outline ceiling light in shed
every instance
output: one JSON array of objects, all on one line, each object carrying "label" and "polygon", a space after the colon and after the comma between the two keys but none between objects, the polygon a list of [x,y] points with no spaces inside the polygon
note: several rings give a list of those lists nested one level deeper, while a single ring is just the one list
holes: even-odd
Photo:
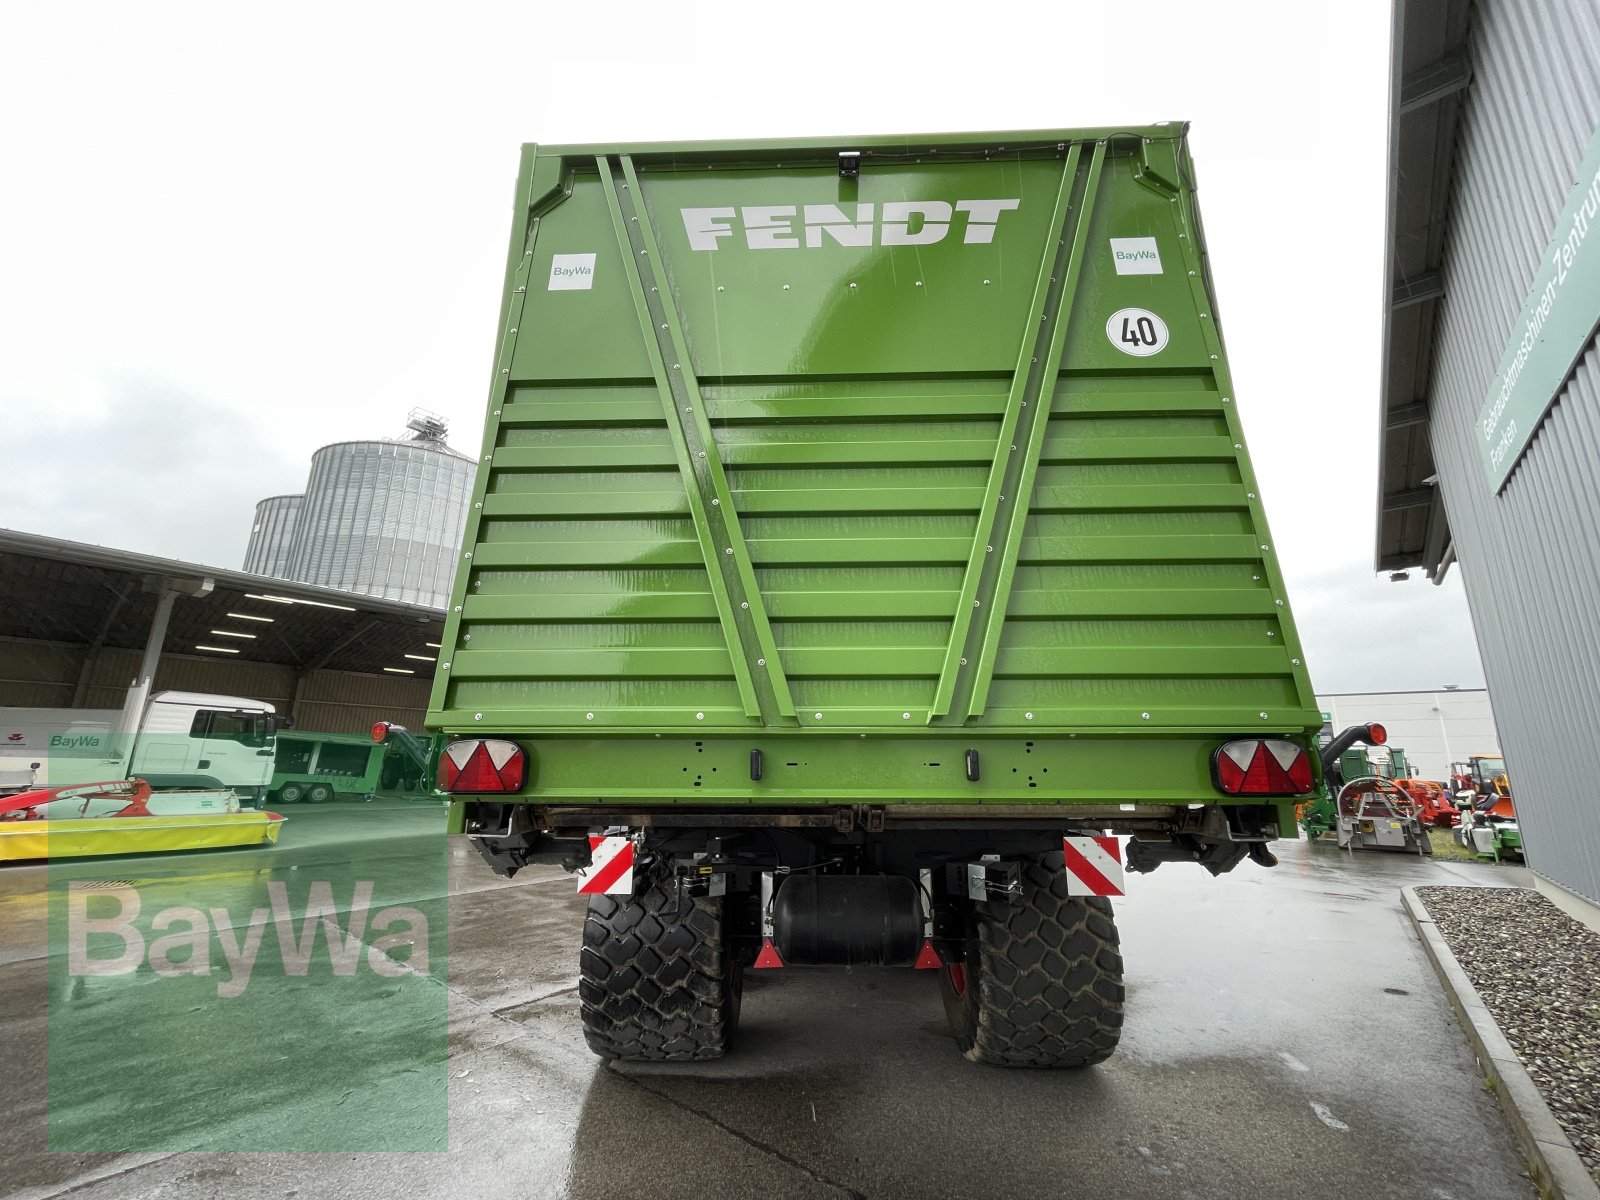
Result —
[{"label": "ceiling light in shed", "polygon": [[386,667],[381,669],[385,672],[390,673],[414,675],[415,671],[411,669]]},{"label": "ceiling light in shed", "polygon": [[204,651],[231,654],[237,654],[241,652],[236,648],[209,646],[205,645],[196,645],[193,649]]},{"label": "ceiling light in shed", "polygon": [[251,639],[255,639],[257,635],[250,633],[231,631],[225,630],[213,629],[209,631],[214,635],[218,636]]},{"label": "ceiling light in shed", "polygon": [[233,612],[228,612],[226,615],[230,617],[252,621],[268,623],[273,623],[275,618],[263,616]]},{"label": "ceiling light in shed", "polygon": [[256,594],[246,593],[246,598],[255,599],[290,605],[306,605],[331,609],[348,612],[353,612],[357,611],[356,607],[299,598],[293,598],[264,594]]},{"label": "ceiling light in shed", "polygon": [[408,659],[429,662],[436,662],[435,656],[428,656],[408,653],[403,656]]}]

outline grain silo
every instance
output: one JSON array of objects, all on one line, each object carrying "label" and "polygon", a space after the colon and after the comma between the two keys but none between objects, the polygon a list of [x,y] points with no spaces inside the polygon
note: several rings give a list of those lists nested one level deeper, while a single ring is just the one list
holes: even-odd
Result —
[{"label": "grain silo", "polygon": [[299,512],[304,498],[302,494],[271,496],[258,502],[243,567],[246,572],[280,578],[289,578],[291,548]]},{"label": "grain silo", "polygon": [[302,582],[433,607],[446,605],[474,482],[474,461],[445,444],[446,422],[434,414],[414,409],[408,422],[408,438],[343,442],[326,445],[314,453],[308,484],[295,526],[287,576]]}]

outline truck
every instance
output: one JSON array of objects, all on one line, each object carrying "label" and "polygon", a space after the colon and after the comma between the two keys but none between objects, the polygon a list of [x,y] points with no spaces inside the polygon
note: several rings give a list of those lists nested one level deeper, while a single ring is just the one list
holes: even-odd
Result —
[{"label": "truck", "polygon": [[132,735],[121,734],[121,710],[0,708],[0,794],[13,794],[36,788],[79,785],[93,781],[143,778],[159,796],[176,791],[233,791],[245,805],[256,805],[264,798],[273,768],[275,735],[291,722],[270,703],[246,698],[171,690],[154,693],[146,702]]},{"label": "truck", "polygon": [[1113,906],[1130,873],[1186,862],[1216,876],[1248,859],[1265,868],[1322,776],[1314,741],[1321,723],[1241,423],[1202,234],[1186,123],[1024,132],[668,144],[523,147],[479,468],[426,723],[445,737],[437,782],[451,798],[450,823],[501,876],[533,864],[560,864],[588,899],[577,965],[582,1034],[603,1059],[678,1061],[718,1058],[734,1043],[746,972],[835,965],[918,968],[937,980],[955,1042],[970,1061],[1022,1067],[1087,1067],[1115,1051],[1126,991]]}]

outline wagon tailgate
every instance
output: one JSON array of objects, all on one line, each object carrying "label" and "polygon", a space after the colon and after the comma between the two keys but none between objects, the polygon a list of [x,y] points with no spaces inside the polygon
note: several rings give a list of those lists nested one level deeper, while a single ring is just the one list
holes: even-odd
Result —
[{"label": "wagon tailgate", "polygon": [[1047,728],[1184,731],[1320,725],[1240,429],[1204,266],[1183,144],[1174,126],[1119,140],[1071,137],[1020,148],[865,149],[858,179],[816,150],[752,151],[743,162],[691,153],[531,150],[525,161],[484,455],[429,721],[445,728],[638,729]]}]

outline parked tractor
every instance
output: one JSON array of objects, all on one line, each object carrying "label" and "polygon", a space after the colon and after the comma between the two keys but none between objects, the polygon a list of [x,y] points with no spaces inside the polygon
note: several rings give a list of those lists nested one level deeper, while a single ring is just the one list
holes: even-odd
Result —
[{"label": "parked tractor", "polygon": [[[1497,755],[1471,755],[1468,760],[1451,763],[1452,789],[1458,799],[1470,800],[1475,807],[1482,800],[1491,799],[1495,802],[1505,801],[1509,813],[1512,794],[1503,757]],[[1471,793],[1470,798],[1462,793]]]},{"label": "parked tractor", "polygon": [[1458,844],[1484,858],[1491,858],[1498,862],[1503,857],[1523,858],[1520,830],[1504,761],[1500,755],[1472,755],[1465,761],[1453,763],[1451,767],[1454,798],[1462,813],[1454,835]]}]

